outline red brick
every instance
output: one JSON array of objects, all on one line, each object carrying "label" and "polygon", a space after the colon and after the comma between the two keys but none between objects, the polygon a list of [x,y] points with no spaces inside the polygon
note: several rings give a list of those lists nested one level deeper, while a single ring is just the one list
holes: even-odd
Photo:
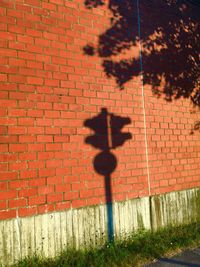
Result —
[{"label": "red brick", "polygon": [[54,128],[50,127],[46,127],[45,130],[45,134],[52,134],[50,135],[60,134],[61,133],[61,129],[58,127],[52,127]]},{"label": "red brick", "polygon": [[0,191],[6,191],[7,187],[7,182],[0,182]]},{"label": "red brick", "polygon": [[46,144],[46,150],[49,151],[55,151],[62,150],[62,145],[57,143],[58,144]]},{"label": "red brick", "polygon": [[55,87],[59,86],[59,81],[58,80],[50,79],[45,79],[45,85],[47,86],[51,86]]},{"label": "red brick", "polygon": [[27,170],[25,171],[21,171],[20,174],[20,178],[23,179],[29,178],[27,179],[37,177],[37,172],[34,170]]},{"label": "red brick", "polygon": [[30,13],[25,13],[25,19],[27,19],[29,21],[36,22],[40,22],[41,21],[41,17],[37,15],[34,15]]},{"label": "red brick", "polygon": [[38,214],[37,213],[37,208],[35,207],[28,207],[26,208],[20,208],[18,213],[20,217],[31,216]]},{"label": "red brick", "polygon": [[60,185],[56,185],[56,187],[55,191],[58,192],[66,192],[70,191],[71,187],[70,184],[58,184]]},{"label": "red brick", "polygon": [[19,86],[19,90],[23,92],[25,92],[34,93],[35,91],[35,86],[29,85],[25,84],[27,85],[21,84]]},{"label": "red brick", "polygon": [[61,184],[63,179],[62,177],[54,176],[56,177],[51,177],[47,178],[47,184]]},{"label": "red brick", "polygon": [[19,50],[25,50],[25,43],[21,43],[14,41],[9,41],[9,48]]},{"label": "red brick", "polygon": [[44,144],[28,144],[28,151],[43,151],[44,149]]},{"label": "red brick", "polygon": [[12,108],[14,107],[15,109],[17,102],[14,100],[5,100],[1,99],[0,102],[1,107]]},{"label": "red brick", "polygon": [[0,193],[0,200],[2,200],[11,199],[16,197],[17,193],[15,190],[8,190],[10,191],[5,191]]},{"label": "red brick", "polygon": [[54,211],[54,204],[48,204],[44,205],[38,206],[38,213],[41,214]]},{"label": "red brick", "polygon": [[44,186],[46,183],[46,179],[44,178],[36,178],[38,177],[35,178],[30,180],[29,182],[29,186],[32,187],[37,187]]},{"label": "red brick", "polygon": [[47,195],[47,202],[49,203],[54,202],[58,202],[62,201],[63,197],[63,195],[61,194],[50,194],[52,195]]},{"label": "red brick", "polygon": [[3,82],[7,82],[7,75],[5,74],[0,74],[0,81]]},{"label": "red brick", "polygon": [[35,197],[30,197],[28,202],[30,206],[36,205],[45,204],[46,200],[46,197],[44,196],[37,196]]},{"label": "red brick", "polygon": [[64,200],[72,200],[80,198],[79,197],[79,192],[72,192],[68,191],[70,192],[66,192],[64,196]]},{"label": "red brick", "polygon": [[59,202],[57,203],[56,204],[56,210],[58,211],[62,210],[69,209],[71,205],[70,206],[70,202]]},{"label": "red brick", "polygon": [[54,186],[52,186],[48,185],[48,186],[39,187],[38,190],[38,194],[41,195],[46,195],[54,192]]},{"label": "red brick", "polygon": [[43,64],[40,62],[35,61],[31,61],[27,60],[26,63],[28,68],[37,69],[38,70],[39,69],[43,69]]},{"label": "red brick", "polygon": [[33,126],[35,122],[36,121],[32,118],[19,118],[18,121],[18,125],[31,126]]},{"label": "red brick", "polygon": [[28,152],[26,153],[20,153],[19,156],[19,160],[35,160],[36,158],[36,152],[30,152],[32,153]]},{"label": "red brick", "polygon": [[18,177],[18,173],[16,172],[12,172],[14,171],[10,172],[0,172],[0,179],[1,181],[6,180],[12,180],[17,178]]},{"label": "red brick", "polygon": [[56,5],[55,4],[47,3],[43,2],[45,3],[42,3],[42,8],[46,9],[53,10],[55,11],[56,9]]},{"label": "red brick", "polygon": [[38,192],[36,188],[30,188],[28,189],[21,189],[19,192],[19,197],[29,197],[37,195],[37,191]]},{"label": "red brick", "polygon": [[49,142],[53,142],[53,137],[52,136],[44,135],[38,135],[37,138],[37,142],[41,143],[39,142],[45,142],[45,143]]},{"label": "red brick", "polygon": [[[5,117],[7,116],[7,110],[5,108],[0,109],[0,116]],[[0,95],[1,95],[1,93],[4,93],[4,92],[0,92]],[[6,93],[6,92],[5,92]],[[6,95],[7,95],[7,94]]]},{"label": "red brick", "polygon": [[70,167],[67,167],[63,168],[57,168],[56,171],[56,175],[66,175],[71,174],[71,168]]},{"label": "red brick", "polygon": [[[42,36],[42,32],[40,31],[28,28],[26,30],[26,34],[31,36],[34,37],[41,37]],[[35,3],[37,1],[38,2],[38,6],[40,2],[37,0],[35,0]],[[30,1],[32,0],[28,0]]]},{"label": "red brick", "polygon": [[[102,199],[97,197],[94,197],[87,199],[87,205],[99,205],[102,201],[100,200]],[[122,201],[124,198],[123,196]]]},{"label": "red brick", "polygon": [[18,187],[18,189],[22,188],[26,188],[28,185],[28,181],[16,180],[14,181],[10,181],[9,186],[11,189],[17,189]]},{"label": "red brick", "polygon": [[27,203],[26,199],[22,198],[23,199],[15,199],[9,200],[9,206],[11,209],[14,208],[22,207],[27,205]]},{"label": "red brick", "polygon": [[38,74],[35,74],[35,70],[28,68],[20,68],[19,72],[21,75],[28,76],[33,76]]},{"label": "red brick", "polygon": [[7,210],[3,211],[0,211],[0,220],[4,220],[12,218],[15,218],[16,216],[16,210]]},{"label": "red brick", "polygon": [[8,145],[6,144],[0,144],[0,152],[8,152]]},{"label": "red brick", "polygon": [[21,75],[9,75],[9,82],[21,83],[25,84],[23,83],[26,83],[26,77]]},{"label": "red brick", "polygon": [[54,119],[53,123],[54,122],[53,124],[56,126],[60,126],[59,127],[65,126],[69,124],[69,121],[68,120],[60,119]]},{"label": "red brick", "polygon": [[12,170],[23,170],[27,168],[27,163],[23,161],[24,162],[20,162],[10,163],[9,165],[9,169]]},{"label": "red brick", "polygon": [[25,128],[27,127],[19,126],[9,126],[8,129],[8,134],[26,134],[27,129]]},{"label": "red brick", "polygon": [[8,171],[8,163],[6,162],[7,163],[3,162],[5,163],[0,163],[0,171],[4,172],[2,171]]},{"label": "red brick", "polygon": [[41,169],[43,170],[39,170],[39,175],[40,177],[44,177],[55,176],[55,169]]},{"label": "red brick", "polygon": [[22,59],[31,60],[33,60],[34,62],[35,58],[35,55],[29,52],[23,52],[19,51],[18,53],[18,57]]},{"label": "red brick", "polygon": [[10,144],[9,147],[9,151],[12,152],[23,152],[27,151],[27,146],[24,144]]},{"label": "red brick", "polygon": [[[52,109],[52,104],[47,102],[39,102],[41,103],[37,103],[37,108],[40,109],[45,109],[43,110],[50,109],[48,110]],[[46,119],[49,124],[50,124],[50,120]],[[45,119],[44,121],[43,119],[44,125],[47,125],[45,123]],[[40,121],[42,121],[41,119]]]},{"label": "red brick", "polygon": [[38,159],[41,160],[50,159],[54,158],[54,152],[38,152]]},{"label": "red brick", "polygon": [[8,110],[8,115],[11,117],[25,117],[26,115],[26,111],[25,110],[17,109],[10,109],[12,110]]},{"label": "red brick", "polygon": [[0,210],[6,210],[7,208],[7,201],[0,201]]},{"label": "red brick", "polygon": [[56,142],[60,142],[65,143],[66,142],[70,142],[70,139],[68,135],[63,135],[59,136],[54,136],[54,141]]},{"label": "red brick", "polygon": [[0,126],[0,134],[7,134],[7,127],[5,126]]},{"label": "red brick", "polygon": [[[2,55],[9,57],[17,57],[17,51],[13,49],[7,49],[1,48],[1,51]],[[6,35],[4,32],[3,35],[5,34]]]},{"label": "red brick", "polygon": [[82,200],[84,199],[80,200],[72,200],[72,207],[75,208],[79,208],[85,206],[86,206],[86,200]]},{"label": "red brick", "polygon": [[48,118],[59,118],[60,116],[60,112],[58,111],[45,111],[45,117]]},{"label": "red brick", "polygon": [[43,78],[33,77],[29,77],[28,76],[27,81],[28,84],[41,85],[43,84]]},{"label": "red brick", "polygon": [[56,159],[48,160],[46,162],[46,167],[48,168],[52,168],[61,167],[62,165],[62,160],[59,160],[55,158]]},{"label": "red brick", "polygon": [[[36,45],[40,45],[44,47],[49,47],[50,45],[50,41],[45,39],[39,38],[35,38],[35,43]],[[44,58],[43,56],[42,60],[43,62]],[[48,57],[46,58],[50,59],[50,57]],[[47,63],[46,61],[45,63]]]},{"label": "red brick", "polygon": [[27,44],[26,47],[26,51],[32,52],[35,53],[43,53],[43,48],[40,46],[35,45],[31,44]]},{"label": "red brick", "polygon": [[36,127],[28,127],[28,134],[43,134],[44,132],[44,127],[38,127],[34,126]]},{"label": "red brick", "polygon": [[8,144],[13,143],[17,143],[18,141],[18,136],[10,135],[12,136],[7,135],[5,136],[0,136],[0,143],[7,143]]},{"label": "red brick", "polygon": [[27,135],[21,135],[23,136],[19,136],[19,143],[32,143],[36,141],[36,137],[35,136]]},{"label": "red brick", "polygon": [[28,110],[27,112],[27,116],[30,117],[36,117],[34,118],[38,117],[42,117],[43,115],[43,111],[41,110]]},{"label": "red brick", "polygon": [[46,32],[44,32],[43,35],[44,39],[56,41],[58,40],[58,38],[57,34]]}]

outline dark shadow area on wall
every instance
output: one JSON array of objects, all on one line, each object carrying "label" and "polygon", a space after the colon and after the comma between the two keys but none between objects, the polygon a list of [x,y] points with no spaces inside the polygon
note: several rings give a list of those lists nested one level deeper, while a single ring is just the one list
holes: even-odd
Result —
[{"label": "dark shadow area on wall", "polygon": [[104,176],[105,194],[106,198],[107,214],[107,219],[108,239],[110,242],[114,240],[113,212],[113,204],[111,180],[111,175],[117,167],[117,159],[111,150],[123,145],[126,140],[131,139],[132,135],[129,133],[120,132],[125,125],[132,123],[130,119],[121,117],[108,112],[106,108],[102,108],[101,113],[95,117],[88,119],[84,122],[84,126],[89,128],[93,130],[95,134],[86,138],[85,142],[93,146],[93,147],[101,150],[101,152],[97,154],[93,161],[94,168],[97,173]]},{"label": "dark shadow area on wall", "polygon": [[[150,85],[155,95],[159,96],[163,95],[167,101],[182,98],[190,98],[194,105],[200,106],[200,5],[200,1],[196,0],[113,0],[106,1],[100,0],[85,0],[85,6],[90,9],[107,4],[112,16],[110,20],[110,27],[98,37],[97,45],[87,44],[83,49],[85,54],[99,56],[103,61],[102,65],[107,77],[113,77],[120,88],[123,89],[125,83],[133,78],[143,74],[143,83]],[[142,54],[140,54],[139,47],[139,41],[142,48]],[[200,124],[196,124],[196,129],[200,129]]]}]

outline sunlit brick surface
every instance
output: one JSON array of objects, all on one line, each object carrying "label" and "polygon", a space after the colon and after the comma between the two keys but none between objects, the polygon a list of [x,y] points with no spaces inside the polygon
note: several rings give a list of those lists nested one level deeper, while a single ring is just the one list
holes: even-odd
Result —
[{"label": "sunlit brick surface", "polygon": [[[157,194],[200,186],[200,164],[199,160],[200,150],[200,135],[198,131],[191,132],[198,115],[188,99],[178,99],[169,103],[162,97],[158,98],[153,94],[150,86],[146,85],[144,89],[149,164],[147,164],[145,138],[144,117],[144,111],[142,103],[142,84],[139,76],[135,77],[127,82],[121,91],[114,78],[107,77],[102,66],[102,59],[97,55],[90,56],[85,53],[83,48],[88,44],[97,44],[99,35],[109,28],[111,13],[106,5],[91,9],[86,8],[83,0],[42,0],[2,0],[0,4],[1,38],[0,80],[1,84],[0,99],[0,211],[0,219],[6,219],[18,216],[29,216],[49,212],[98,204],[106,202],[104,177],[96,173],[93,167],[93,161],[99,150],[85,143],[86,138],[94,133],[84,125],[85,120],[95,117],[105,108],[116,116],[127,117],[132,121],[121,131],[129,133],[133,136],[122,145],[111,151],[117,157],[117,168],[111,175],[112,201],[120,201],[149,195],[148,185],[147,166],[149,166],[150,181],[150,194]],[[136,46],[128,55],[138,55],[140,49]]]}]

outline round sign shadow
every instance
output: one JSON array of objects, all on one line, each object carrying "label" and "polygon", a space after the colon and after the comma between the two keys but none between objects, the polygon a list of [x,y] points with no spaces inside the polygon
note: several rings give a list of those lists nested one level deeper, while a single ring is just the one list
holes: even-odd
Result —
[{"label": "round sign shadow", "polygon": [[95,171],[100,174],[106,176],[111,174],[115,169],[117,165],[117,160],[115,156],[111,153],[108,151],[104,151],[100,153],[94,158],[94,163],[93,161]]}]

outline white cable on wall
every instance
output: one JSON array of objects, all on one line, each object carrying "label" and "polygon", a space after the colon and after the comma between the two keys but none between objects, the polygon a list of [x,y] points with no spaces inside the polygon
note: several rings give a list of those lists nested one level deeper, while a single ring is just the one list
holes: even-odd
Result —
[{"label": "white cable on wall", "polygon": [[145,149],[146,161],[147,169],[148,187],[148,192],[150,196],[151,194],[151,185],[150,178],[149,161],[148,145],[147,136],[146,118],[145,103],[144,85],[143,67],[142,49],[141,40],[141,34],[140,17],[139,0],[137,0],[137,8],[138,26],[139,43],[140,57],[140,70],[141,74],[140,75],[141,79],[142,95],[142,105],[143,109],[144,125],[144,129],[145,145]]}]

